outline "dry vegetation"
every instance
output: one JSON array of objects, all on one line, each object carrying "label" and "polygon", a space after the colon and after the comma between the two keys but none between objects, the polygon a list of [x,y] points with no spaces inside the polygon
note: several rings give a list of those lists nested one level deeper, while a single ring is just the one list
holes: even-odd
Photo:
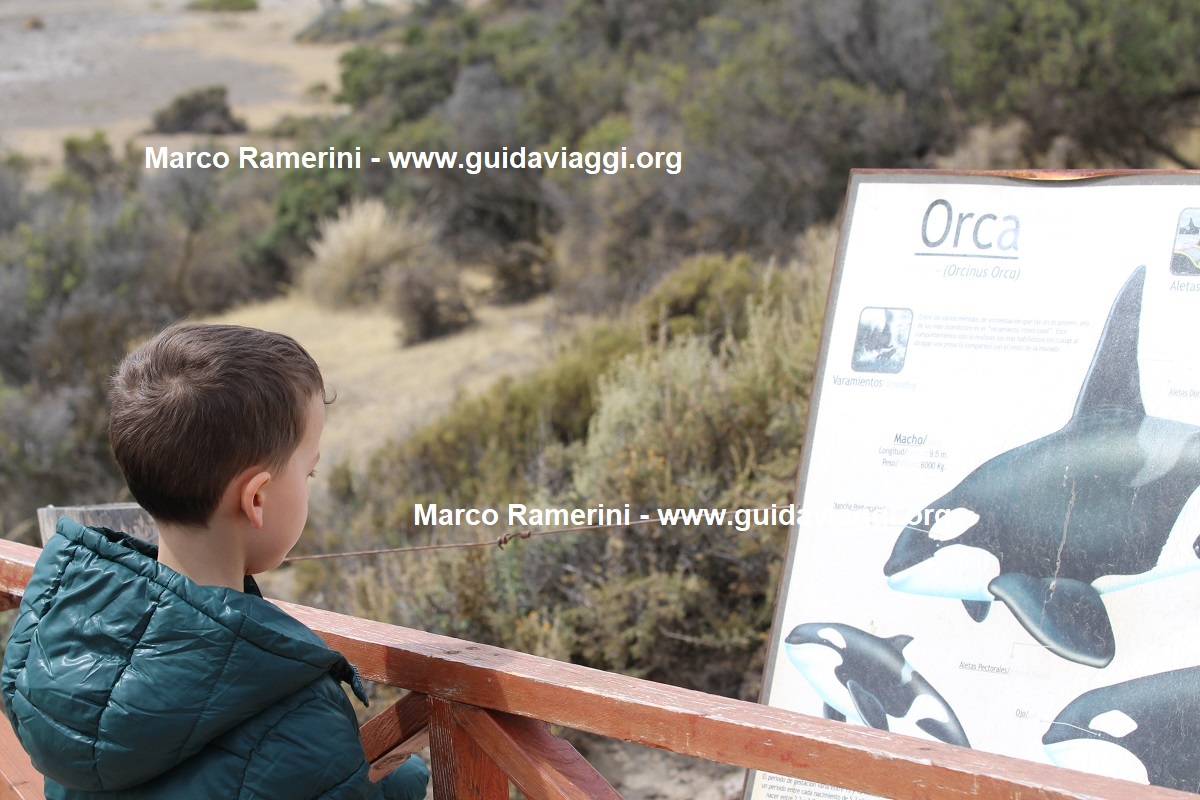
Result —
[{"label": "dry vegetation", "polygon": [[552,302],[544,297],[525,305],[481,308],[475,327],[455,336],[403,349],[397,343],[398,323],[380,308],[332,309],[320,306],[302,294],[297,294],[240,308],[205,321],[250,325],[289,334],[307,348],[322,367],[327,383],[339,395],[330,409],[322,447],[324,464],[331,465],[345,458],[360,469],[383,440],[401,437],[433,419],[459,396],[472,396],[484,391],[503,376],[524,374],[547,359],[572,325],[569,320],[556,321]]},{"label": "dry vegetation", "polygon": [[[99,501],[121,493],[104,445],[103,378],[128,343],[183,315],[210,315],[290,332],[311,348],[342,397],[331,411],[324,501],[315,508],[309,548],[327,550],[492,535],[494,531],[416,528],[414,503],[480,507],[528,504],[747,507],[791,500],[837,214],[851,167],[1093,166],[1188,163],[1197,143],[1185,136],[1200,112],[1200,60],[1182,57],[1200,30],[1200,5],[1170,0],[1152,14],[1130,3],[813,0],[499,1],[487,4],[432,2],[362,13],[330,9],[314,36],[344,43],[337,79],[329,50],[303,51],[268,23],[272,9],[239,15],[192,15],[194,23],[153,37],[154,45],[204,39],[207,54],[292,66],[296,93],[323,81],[345,116],[292,120],[273,129],[299,148],[479,152],[511,148],[678,151],[679,174],[647,169],[594,175],[572,170],[320,169],[271,174],[190,170],[153,175],[101,135],[68,139],[61,172],[36,189],[21,158],[0,163],[0,454],[0,525],[12,532],[27,515],[20,498]],[[296,569],[307,599],[367,615],[734,695],[754,696],[784,532],[650,528],[521,544],[511,549]],[[594,318],[577,336],[546,337],[546,321],[561,306]],[[298,68],[313,51],[321,70],[305,76]]]},{"label": "dry vegetation", "polygon": [[[505,508],[507,503],[575,507],[631,503],[635,512],[660,507],[759,507],[791,500],[835,232],[819,228],[806,237],[799,258],[785,265],[706,256],[687,262],[625,321],[597,325],[543,368],[477,397],[459,399],[430,425],[378,450],[365,470],[344,466],[330,471],[330,499],[313,510],[314,531],[306,546],[316,551],[493,538],[504,530],[415,526],[412,503]],[[754,696],[784,529],[757,530],[731,537],[725,528],[672,530],[652,526],[533,540],[504,549],[453,551],[305,564],[296,568],[305,597],[350,612],[554,657],[741,696]]]}]

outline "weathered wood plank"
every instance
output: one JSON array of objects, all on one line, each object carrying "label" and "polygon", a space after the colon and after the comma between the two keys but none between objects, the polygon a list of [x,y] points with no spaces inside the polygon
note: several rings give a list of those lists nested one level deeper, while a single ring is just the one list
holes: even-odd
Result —
[{"label": "weathered wood plank", "polygon": [[83,506],[46,506],[38,509],[39,531],[43,544],[54,534],[57,521],[61,516],[66,516],[84,525],[104,527],[124,532],[132,536],[154,543],[158,542],[158,530],[156,524],[149,514],[136,503],[114,503]]},{"label": "weathered wood plank", "polygon": [[397,767],[412,754],[424,749],[429,744],[429,709],[427,696],[411,692],[361,726],[360,733],[366,758],[371,767],[371,779],[377,781]]},{"label": "weathered wood plank", "polygon": [[460,723],[455,713],[455,704],[446,700],[430,697],[429,702],[433,794],[439,800],[509,800],[508,780],[495,763],[480,747]]},{"label": "weathered wood plank", "polygon": [[0,719],[0,800],[44,800],[44,777],[35,770],[7,719]]},{"label": "weathered wood plank", "polygon": [[602,735],[712,760],[801,778],[903,800],[922,800],[931,797],[983,800],[1018,797],[1022,800],[1196,800],[1195,795],[1121,781],[804,715],[748,702],[732,700],[403,628],[289,604],[279,605],[315,630],[359,667],[364,677],[465,704],[511,713]]},{"label": "weathered wood plank", "polygon": [[[33,767],[7,719],[0,719],[0,800],[44,800],[44,778]],[[6,609],[14,608],[19,604],[41,550],[32,546],[0,539],[0,608]]]},{"label": "weathered wood plank", "polygon": [[453,710],[459,722],[509,779],[530,800],[622,800],[621,795],[579,753],[571,744],[551,734],[547,723],[522,717],[457,704]]},{"label": "weathered wood plank", "polygon": [[20,601],[30,578],[41,549],[16,542],[0,539],[0,604],[7,608],[15,607]]}]

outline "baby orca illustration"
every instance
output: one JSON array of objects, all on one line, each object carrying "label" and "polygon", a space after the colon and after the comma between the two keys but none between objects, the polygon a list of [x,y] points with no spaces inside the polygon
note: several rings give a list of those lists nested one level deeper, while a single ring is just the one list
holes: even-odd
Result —
[{"label": "baby orca illustration", "polygon": [[825,717],[909,735],[931,737],[952,744],[970,747],[967,737],[954,712],[938,692],[907,662],[901,651],[913,640],[903,634],[886,640],[848,625],[835,623],[808,623],[797,626],[785,640],[785,650],[789,659],[823,700]]},{"label": "baby orca illustration", "polygon": [[1003,602],[1027,631],[1051,652],[1071,661],[1099,668],[1112,662],[1116,642],[1100,593],[1200,568],[1200,539],[1191,540],[1187,531],[1172,532],[1182,508],[1200,484],[1200,427],[1145,415],[1137,360],[1145,266],[1138,268],[1128,280],[1114,302],[1069,422],[1060,430],[996,456],[971,472],[960,484],[917,514],[901,533],[883,570],[891,587],[904,592],[961,599],[975,621],[983,621],[994,599]]},{"label": "baby orca illustration", "polygon": [[1058,765],[1189,792],[1200,792],[1200,750],[1196,745],[1196,733],[1200,728],[1200,667],[1190,667],[1139,678],[1086,692],[1070,703],[1061,711],[1042,738],[1048,757]]}]

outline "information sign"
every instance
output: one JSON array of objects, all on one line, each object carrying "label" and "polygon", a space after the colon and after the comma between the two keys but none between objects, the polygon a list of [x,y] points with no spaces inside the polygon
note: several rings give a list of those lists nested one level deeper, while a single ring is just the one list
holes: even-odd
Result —
[{"label": "information sign", "polygon": [[[1200,175],[1183,173],[1123,173],[1071,180],[1038,180],[990,174],[856,172],[851,180],[799,480],[797,504],[805,510],[792,534],[766,671],[763,703],[847,722],[1194,792],[1200,785],[1200,497]],[[751,800],[848,796],[846,792],[758,772],[746,784]]]}]

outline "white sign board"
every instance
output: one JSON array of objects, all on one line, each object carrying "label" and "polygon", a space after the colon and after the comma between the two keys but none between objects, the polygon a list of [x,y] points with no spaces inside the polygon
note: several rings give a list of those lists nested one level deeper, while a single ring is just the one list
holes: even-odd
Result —
[{"label": "white sign board", "polygon": [[[773,706],[999,753],[1196,792],[1200,785],[1200,477],[1200,175],[1177,173],[1123,174],[1062,182],[975,174],[862,172],[852,176],[797,494],[805,513],[793,532],[766,671],[763,701]],[[747,784],[752,800],[845,796],[853,794],[759,772]]]}]

